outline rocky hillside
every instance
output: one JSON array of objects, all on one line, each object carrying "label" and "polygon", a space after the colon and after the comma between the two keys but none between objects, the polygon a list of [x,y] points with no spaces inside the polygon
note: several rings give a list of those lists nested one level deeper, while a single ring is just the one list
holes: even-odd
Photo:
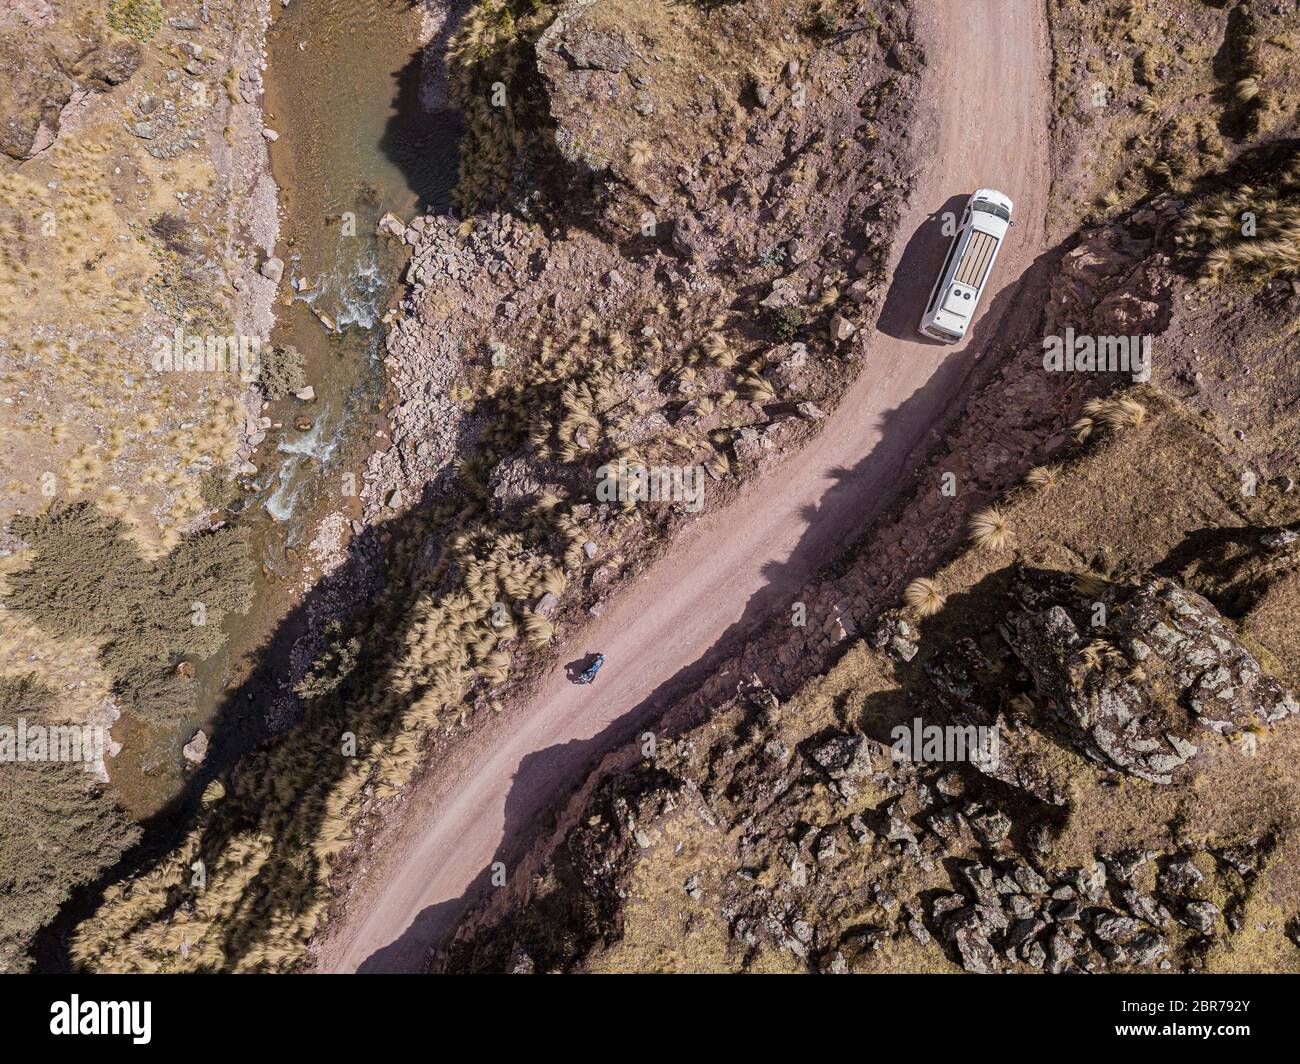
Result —
[{"label": "rocky hillside", "polygon": [[[787,0],[748,0],[730,5],[533,3],[483,0],[461,18],[447,53],[450,98],[464,118],[457,217],[383,218],[381,230],[410,249],[404,297],[387,319],[386,364],[395,399],[385,446],[367,464],[362,548],[381,555],[382,589],[330,632],[331,644],[300,689],[304,715],[295,729],[256,753],[211,792],[177,853],[108,890],[100,910],[79,928],[76,962],[98,970],[287,970],[302,964],[311,939],[345,903],[412,780],[547,663],[552,637],[574,631],[689,519],[685,499],[662,499],[649,506],[596,504],[600,468],[623,461],[699,472],[714,506],[760,465],[812,435],[862,363],[866,326],[884,295],[881,264],[909,184],[909,136],[915,84],[909,5],[861,0],[822,18]],[[229,888],[193,899],[177,877],[187,855],[201,851]],[[338,735],[358,737],[357,757],[339,756]]]},{"label": "rocky hillside", "polygon": [[1055,98],[1056,207],[1052,221],[1065,233],[1081,220],[1092,221],[1217,168],[1247,146],[1294,134],[1300,105],[1293,68],[1300,43],[1300,9],[1293,0],[1260,3],[1243,0],[1150,0],[1111,4],[1050,0],[1049,8],[1054,56]]},{"label": "rocky hillside", "polygon": [[[1052,484],[1027,486],[1003,506],[1007,542],[974,548],[934,575],[933,597],[882,615],[830,672],[784,699],[758,682],[712,700],[708,722],[658,735],[652,756],[610,773],[564,821],[571,824],[514,907],[472,919],[440,967],[461,970],[1085,970],[1300,970],[1298,841],[1294,661],[1280,665],[1292,637],[1271,619],[1294,609],[1300,533],[1288,529],[1300,516],[1295,498],[1271,488],[1243,507],[1224,454],[1169,401],[1147,392],[1144,422],[1062,464]],[[1140,552],[1114,551],[1111,519],[1093,523],[1085,504],[1118,494],[1117,469],[1165,504],[1184,494],[1178,478],[1218,468],[1217,477],[1197,493],[1194,532],[1149,530]],[[1185,562],[1189,538],[1207,554],[1208,541],[1232,545],[1234,577],[1207,585]],[[1148,517],[1124,499],[1107,514],[1136,536]],[[1143,456],[1172,451],[1182,459],[1161,472]],[[926,729],[956,727],[926,748]],[[1114,565],[1105,576],[1086,562],[1104,559]]]},{"label": "rocky hillside", "polygon": [[[1274,254],[1262,270],[1239,249],[1219,271],[1208,262],[1215,214],[1267,182],[1285,219],[1294,202],[1289,147],[1204,178],[1186,201],[1166,194],[1072,238],[1054,266],[1035,333],[987,375],[901,505],[800,597],[823,623],[800,628],[778,618],[632,749],[606,759],[503,891],[467,920],[438,970],[712,970],[933,971],[1300,970],[1300,875],[1294,637],[1300,519],[1291,353],[1299,298],[1286,256]],[[1126,374],[1045,372],[1047,341],[1071,328],[1081,335],[1149,336],[1153,352],[1150,384]]]},{"label": "rocky hillside", "polygon": [[[402,400],[393,408],[393,446],[372,460],[365,496],[377,516],[392,494],[408,501],[446,477],[456,453],[486,441],[488,465],[528,466],[527,481],[579,490],[592,471],[582,459],[617,450],[646,462],[706,463],[722,493],[729,475],[808,438],[861,362],[861,329],[883,298],[881,268],[910,179],[905,147],[914,90],[907,4],[837,5],[836,22],[822,24],[797,3],[749,2],[726,6],[616,3],[522,6],[490,0],[471,9],[449,55],[452,98],[467,116],[458,195],[465,219],[418,218],[391,231],[412,247],[408,297],[389,337],[389,370]],[[501,432],[491,419],[520,414],[525,395],[530,403],[524,441]],[[801,355],[790,357],[789,341],[802,341]]]},{"label": "rocky hillside", "polygon": [[[5,712],[69,724],[119,731],[100,747],[125,786],[107,788],[108,761],[94,759],[77,802],[58,764],[46,781],[60,823],[98,825],[99,836],[73,845],[29,846],[19,830],[0,832],[0,969],[23,968],[30,934],[53,915],[71,888],[94,879],[138,832],[119,804],[138,817],[148,816],[183,779],[183,722],[195,712],[195,663],[222,645],[221,615],[245,608],[249,566],[244,541],[229,530],[212,536],[249,472],[262,401],[244,367],[207,364],[213,339],[267,337],[274,284],[258,270],[275,239],[275,188],[266,172],[259,100],[266,4],[160,3],[156,0],[18,0],[0,5],[0,437],[5,455],[0,522],[0,679],[15,696]],[[40,804],[41,772],[33,766],[5,789],[0,818],[23,825]],[[199,344],[199,367],[161,362],[185,336]],[[185,615],[200,598],[215,606],[210,627],[197,628]]]},{"label": "rocky hillside", "polygon": [[[91,93],[104,92],[129,80],[141,63],[141,47],[137,40],[114,31],[123,27],[109,25],[117,20],[98,7],[71,0],[56,3],[20,2],[7,5],[0,18],[5,34],[0,47],[0,151],[14,160],[25,160],[49,148],[58,134],[65,108],[81,105]],[[143,36],[144,26],[136,30],[136,36]]]}]

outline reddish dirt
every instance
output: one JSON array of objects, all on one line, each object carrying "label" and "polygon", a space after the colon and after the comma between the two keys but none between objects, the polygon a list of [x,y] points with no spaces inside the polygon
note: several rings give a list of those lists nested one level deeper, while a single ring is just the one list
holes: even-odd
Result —
[{"label": "reddish dirt", "polygon": [[[951,7],[944,17],[920,14],[917,29],[926,48],[925,107],[917,144],[930,147],[891,258],[892,287],[868,347],[866,368],[820,434],[801,452],[757,477],[742,496],[717,513],[706,509],[674,548],[557,657],[555,667],[527,703],[510,708],[472,736],[418,787],[392,842],[348,901],[346,914],[320,950],[318,967],[327,971],[416,972],[487,884],[493,861],[507,860],[545,808],[579,782],[584,766],[655,713],[717,649],[773,609],[788,609],[802,585],[888,502],[925,434],[949,415],[974,361],[1025,307],[1016,297],[1035,258],[1045,250],[1044,217],[1048,192],[1049,55],[1041,5],[1033,0],[981,0]],[[1015,199],[1017,224],[1001,254],[973,335],[956,349],[925,343],[914,329],[946,248],[937,216],[981,185],[999,188]],[[564,675],[564,662],[598,649],[608,660],[594,686],[575,686]]]}]

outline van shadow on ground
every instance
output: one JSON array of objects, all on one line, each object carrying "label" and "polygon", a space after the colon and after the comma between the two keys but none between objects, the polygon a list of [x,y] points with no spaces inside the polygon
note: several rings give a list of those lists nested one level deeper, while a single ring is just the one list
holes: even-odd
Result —
[{"label": "van shadow on ground", "polygon": [[[917,330],[921,316],[945,259],[952,238],[943,234],[943,219],[947,213],[958,219],[968,197],[959,195],[950,198],[919,227],[906,244],[895,269],[875,329],[890,337],[923,345],[942,346],[941,342],[925,336]],[[990,317],[987,312],[978,319],[983,322]]]},{"label": "van shadow on ground", "polygon": [[[658,685],[644,700],[591,739],[561,743],[527,756],[520,764],[505,802],[503,838],[489,863],[515,868],[533,841],[552,826],[566,802],[603,757],[625,745],[680,698],[699,686],[765,624],[777,614],[788,616],[789,606],[812,577],[840,558],[850,557],[856,543],[913,482],[907,472],[916,468],[958,415],[968,395],[991,375],[1000,360],[990,357],[975,374],[980,357],[999,335],[1004,349],[1012,351],[1033,337],[1050,268],[1061,252],[1057,249],[1041,254],[1021,276],[986,305],[963,348],[954,350],[925,385],[882,419],[881,442],[854,466],[830,471],[835,483],[816,505],[803,509],[804,532],[788,559],[765,568],[766,583],[750,597],[740,619],[724,631],[704,655]],[[906,244],[875,328],[887,335],[922,345],[928,341],[914,331],[949,242],[941,233],[941,215],[955,206],[958,215],[965,197],[954,197],[919,227]],[[425,908],[397,941],[371,955],[360,969],[367,972],[420,971],[431,953],[447,944],[466,912],[485,898],[490,876],[486,867],[460,898]],[[599,677],[592,689],[592,698],[600,698]]]}]

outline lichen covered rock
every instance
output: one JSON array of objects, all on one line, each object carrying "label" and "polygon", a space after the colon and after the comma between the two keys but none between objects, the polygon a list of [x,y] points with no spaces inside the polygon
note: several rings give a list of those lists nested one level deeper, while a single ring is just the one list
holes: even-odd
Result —
[{"label": "lichen covered rock", "polygon": [[1014,590],[1021,607],[1009,614],[1001,630],[1057,721],[1082,753],[1103,764],[1148,781],[1167,785],[1201,752],[1209,735],[1231,736],[1278,721],[1300,708],[1294,697],[1260,667],[1259,662],[1210,602],[1164,578],[1147,575],[1134,587],[1116,587],[1097,603],[1084,602],[1068,575],[1034,570],[1022,574]]}]

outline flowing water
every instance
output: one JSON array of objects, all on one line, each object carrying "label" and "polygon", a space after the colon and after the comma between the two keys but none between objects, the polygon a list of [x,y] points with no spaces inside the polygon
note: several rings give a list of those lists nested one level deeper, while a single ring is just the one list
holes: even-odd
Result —
[{"label": "flowing water", "polygon": [[[265,122],[280,135],[271,147],[272,170],[280,190],[282,218],[278,255],[286,264],[272,341],[300,351],[316,399],[305,403],[290,397],[263,410],[275,423],[255,456],[258,489],[235,518],[252,533],[259,569],[251,612],[227,620],[228,646],[198,666],[199,707],[179,734],[152,735],[125,716],[114,731],[125,747],[110,769],[121,798],[138,817],[156,812],[175,796],[182,777],[179,747],[202,725],[212,734],[214,715],[221,714],[212,758],[227,762],[266,734],[265,712],[273,691],[245,695],[247,705],[230,707],[230,692],[246,681],[261,656],[281,652],[293,640],[284,623],[315,574],[306,551],[324,514],[341,510],[350,518],[360,517],[360,502],[348,489],[362,485],[364,462],[384,425],[383,317],[407,257],[400,243],[376,235],[377,221],[388,211],[407,221],[422,210],[445,209],[455,179],[457,126],[451,113],[426,111],[421,103],[421,4],[394,0],[295,0],[287,7],[276,6],[267,49]],[[271,661],[271,671],[283,676],[287,662]]]}]

